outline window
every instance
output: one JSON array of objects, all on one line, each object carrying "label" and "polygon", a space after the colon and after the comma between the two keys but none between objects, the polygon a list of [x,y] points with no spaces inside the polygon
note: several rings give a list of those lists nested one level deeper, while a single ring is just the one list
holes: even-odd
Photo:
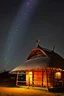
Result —
[{"label": "window", "polygon": [[55,75],[55,79],[61,79],[61,72],[56,72]]}]

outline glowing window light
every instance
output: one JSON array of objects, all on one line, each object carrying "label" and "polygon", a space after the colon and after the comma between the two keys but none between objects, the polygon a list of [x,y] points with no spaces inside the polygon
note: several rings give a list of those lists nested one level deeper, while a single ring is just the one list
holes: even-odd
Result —
[{"label": "glowing window light", "polygon": [[55,75],[55,79],[61,79],[61,72],[56,72]]},{"label": "glowing window light", "polygon": [[30,75],[32,75],[32,72],[29,72]]}]

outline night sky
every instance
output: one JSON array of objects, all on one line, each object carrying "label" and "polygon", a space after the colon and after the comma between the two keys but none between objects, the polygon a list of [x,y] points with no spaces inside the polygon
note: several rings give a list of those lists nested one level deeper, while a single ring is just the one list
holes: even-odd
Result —
[{"label": "night sky", "polygon": [[36,40],[39,39],[40,41],[40,45],[45,48],[52,50],[55,45],[55,51],[63,57],[64,57],[64,4],[63,0],[0,0],[0,71],[7,70],[11,70],[17,66],[23,63],[26,59],[29,54],[34,47],[36,47]]}]

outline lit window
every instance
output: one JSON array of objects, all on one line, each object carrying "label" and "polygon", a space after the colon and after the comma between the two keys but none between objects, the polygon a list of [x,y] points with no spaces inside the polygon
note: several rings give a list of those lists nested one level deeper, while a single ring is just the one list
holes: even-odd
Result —
[{"label": "lit window", "polygon": [[56,72],[55,75],[55,79],[61,79],[61,72]]},{"label": "lit window", "polygon": [[30,75],[32,75],[32,72],[29,72]]}]

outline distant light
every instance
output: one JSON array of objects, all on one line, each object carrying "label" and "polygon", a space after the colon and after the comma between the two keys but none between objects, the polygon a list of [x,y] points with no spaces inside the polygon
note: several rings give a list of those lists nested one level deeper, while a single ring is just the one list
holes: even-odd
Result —
[{"label": "distant light", "polygon": [[62,71],[64,71],[63,69]]}]

